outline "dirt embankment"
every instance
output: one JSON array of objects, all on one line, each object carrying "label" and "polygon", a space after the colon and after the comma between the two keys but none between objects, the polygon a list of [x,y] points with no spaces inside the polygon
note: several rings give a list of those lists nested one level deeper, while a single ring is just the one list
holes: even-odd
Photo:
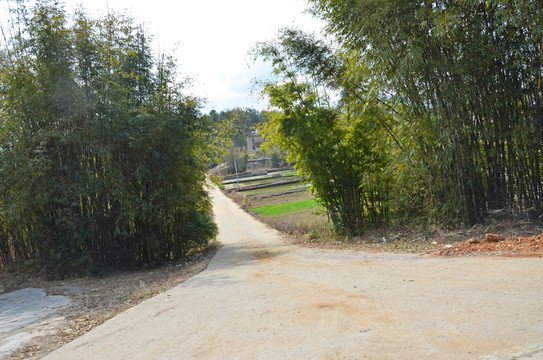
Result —
[{"label": "dirt embankment", "polygon": [[482,240],[475,237],[471,238],[460,244],[456,245],[446,245],[436,254],[444,256],[486,255],[538,257],[543,257],[543,234],[526,237],[519,237],[517,236],[505,238],[504,236],[497,234],[486,234]]},{"label": "dirt embankment", "polygon": [[37,288],[44,289],[48,295],[62,295],[71,298],[71,304],[53,319],[43,322],[40,328],[34,329],[22,328],[22,332],[30,332],[32,339],[21,343],[20,347],[8,357],[13,360],[32,359],[38,359],[91,330],[119,313],[175,286],[205,269],[215,252],[215,248],[204,255],[198,255],[189,260],[163,266],[155,269],[130,272],[116,272],[100,278],[90,277],[70,279],[59,281],[48,281],[37,275],[31,275],[14,272],[8,273],[0,273],[0,293],[5,294],[15,290],[30,288]]}]

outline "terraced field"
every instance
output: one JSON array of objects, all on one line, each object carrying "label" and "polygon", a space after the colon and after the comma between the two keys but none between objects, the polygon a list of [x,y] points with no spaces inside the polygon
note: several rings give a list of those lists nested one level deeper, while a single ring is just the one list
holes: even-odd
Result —
[{"label": "terraced field", "polygon": [[270,172],[269,174],[239,179],[239,188],[237,179],[231,179],[224,182],[225,192],[247,210],[264,222],[279,230],[294,234],[304,234],[314,231],[322,232],[327,230],[328,221],[323,209],[316,201],[310,190],[310,184],[305,184],[303,180],[298,177],[294,171],[285,171],[281,172]]},{"label": "terraced field", "polygon": [[308,199],[288,203],[262,206],[253,209],[251,210],[262,216],[273,216],[282,215],[290,213],[297,212],[305,210],[310,210],[314,208],[318,205],[314,199]]}]

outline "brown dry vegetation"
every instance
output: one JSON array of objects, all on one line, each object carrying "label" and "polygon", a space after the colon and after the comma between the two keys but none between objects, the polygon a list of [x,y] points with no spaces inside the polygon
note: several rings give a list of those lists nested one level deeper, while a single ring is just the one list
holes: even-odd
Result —
[{"label": "brown dry vegetation", "polygon": [[[332,232],[325,211],[307,210],[278,216],[260,216],[253,214],[261,221],[286,234],[292,243],[311,247],[348,249],[372,252],[418,253],[443,255],[447,256],[456,255],[484,254],[497,255],[523,255],[538,254],[542,252],[537,241],[532,237],[543,232],[543,226],[513,214],[494,214],[494,218],[489,220],[489,225],[477,225],[467,229],[446,229],[436,226],[432,226],[428,228],[414,227],[395,228],[393,227],[369,230],[364,235],[356,237],[341,236]],[[314,197],[306,191],[292,194],[277,194],[273,196],[245,197],[239,193],[230,193],[231,199],[250,212],[251,208],[284,203],[308,199]],[[485,241],[481,244],[465,243],[469,239],[475,239],[482,240],[489,233],[501,234],[506,241],[494,243]]]},{"label": "brown dry vegetation", "polygon": [[205,269],[216,251],[216,247],[212,247],[206,253],[195,255],[188,260],[169,264],[155,269],[132,272],[116,272],[100,278],[92,277],[77,278],[58,281],[46,281],[43,276],[26,274],[19,272],[6,272],[0,273],[0,287],[5,293],[16,290],[31,287],[44,289],[48,295],[62,295],[71,298],[72,302],[61,314],[65,319],[57,324],[54,334],[35,338],[26,346],[11,354],[11,359],[38,359],[87,332],[119,313],[151,297],[167,290],[181,283]]},{"label": "brown dry vegetation", "polygon": [[[438,227],[432,227],[426,230],[418,228],[412,228],[400,230],[388,229],[371,230],[362,236],[353,238],[343,237],[331,234],[316,237],[311,234],[291,236],[293,242],[301,245],[313,247],[350,249],[359,251],[378,252],[411,253],[432,254],[444,256],[479,255],[497,255],[501,256],[524,255],[529,256],[543,254],[543,249],[540,244],[543,240],[543,235],[535,236],[542,233],[543,227],[536,224],[501,223],[488,226],[478,225],[469,229],[445,230]],[[486,234],[500,232],[505,240],[496,242],[484,242]],[[474,243],[472,239],[477,239],[478,243]]]},{"label": "brown dry vegetation", "polygon": [[326,214],[324,213],[313,210],[306,210],[297,212],[276,216],[256,216],[259,220],[284,233],[293,236],[306,238],[310,240],[315,239],[322,239],[331,235]]},{"label": "brown dry vegetation", "polygon": [[[288,235],[291,242],[304,246],[323,248],[350,249],[354,250],[372,252],[416,253],[446,255],[489,254],[493,255],[536,254],[543,252],[535,235],[542,233],[543,227],[538,224],[504,221],[487,226],[477,225],[469,229],[445,229],[435,226],[425,229],[419,227],[399,228],[384,228],[371,230],[358,237],[347,237],[332,233],[325,213],[317,214],[313,211],[308,210],[279,216],[257,217],[262,221],[274,228]],[[467,243],[468,239],[478,239],[482,241],[488,233],[498,233],[503,234],[504,241],[497,242]]]},{"label": "brown dry vegetation", "polygon": [[462,243],[455,246],[449,246],[444,248],[438,252],[439,255],[448,256],[481,255],[519,256],[532,256],[543,257],[543,234],[526,237],[515,236],[506,238],[498,234],[486,234],[483,239],[474,237],[469,239]]}]

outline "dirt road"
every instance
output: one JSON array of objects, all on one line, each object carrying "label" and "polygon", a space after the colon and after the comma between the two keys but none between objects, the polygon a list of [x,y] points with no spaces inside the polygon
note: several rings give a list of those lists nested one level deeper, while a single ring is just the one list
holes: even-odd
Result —
[{"label": "dirt road", "polygon": [[206,270],[183,284],[128,310],[51,354],[45,359],[357,359],[543,359],[543,260],[539,258],[505,258],[475,257],[447,259],[413,255],[380,255],[300,248],[281,241],[279,234],[256,221],[217,191],[213,190],[216,219],[220,229],[219,240],[224,245]]}]

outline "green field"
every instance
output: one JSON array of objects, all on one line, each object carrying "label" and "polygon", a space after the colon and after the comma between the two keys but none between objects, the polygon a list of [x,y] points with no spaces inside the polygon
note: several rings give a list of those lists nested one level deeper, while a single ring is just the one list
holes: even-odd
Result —
[{"label": "green field", "polygon": [[275,216],[307,210],[311,210],[318,206],[317,202],[313,199],[304,200],[281,204],[269,205],[251,209],[253,211],[263,216]]},{"label": "green field", "polygon": [[[230,197],[247,210],[259,215],[260,220],[285,233],[301,235],[308,234],[323,234],[328,232],[328,218],[322,211],[318,211],[320,207],[309,189],[312,185],[301,182],[289,184],[279,184],[288,179],[297,179],[296,171],[289,170],[273,173],[263,176],[257,176],[244,179],[240,184],[240,191],[228,192]],[[236,190],[237,186],[235,179],[223,182],[227,190]],[[272,184],[279,183],[274,186],[243,191],[245,186]],[[281,174],[281,177],[276,177],[277,173]]]}]

